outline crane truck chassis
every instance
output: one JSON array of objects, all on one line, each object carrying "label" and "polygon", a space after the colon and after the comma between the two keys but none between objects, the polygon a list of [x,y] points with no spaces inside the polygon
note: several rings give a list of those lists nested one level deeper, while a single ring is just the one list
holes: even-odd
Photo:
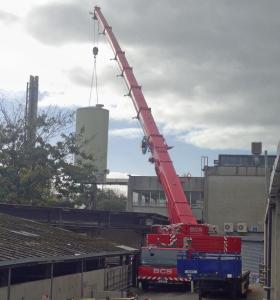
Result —
[{"label": "crane truck chassis", "polygon": [[224,292],[232,299],[236,299],[236,297],[246,297],[248,292],[250,271],[246,270],[242,270],[241,256],[236,254],[225,254],[193,253],[190,251],[186,250],[178,253],[177,266],[178,274],[183,277],[187,277],[191,280],[195,282],[198,290],[199,300],[211,293],[216,292]]},{"label": "crane truck chassis", "polygon": [[[177,271],[177,263],[174,259],[171,264],[172,258],[177,255],[178,251],[187,249],[193,253],[198,253],[241,254],[241,239],[238,237],[228,236],[210,235],[208,225],[204,224],[199,224],[193,214],[179,178],[176,172],[168,152],[170,148],[163,137],[160,133],[152,115],[151,110],[148,106],[141,87],[138,83],[132,69],[127,60],[124,52],[121,48],[110,26],[101,11],[100,7],[95,6],[93,15],[93,19],[101,25],[103,32],[110,44],[121,72],[120,75],[124,80],[128,89],[128,95],[131,99],[136,111],[136,117],[139,121],[144,133],[144,137],[141,146],[143,154],[148,153],[152,154],[148,161],[154,164],[156,174],[165,194],[169,221],[170,225],[160,226],[160,225],[152,227],[154,232],[146,235],[146,246],[141,249],[142,257],[138,273],[138,278],[144,288],[151,282],[181,283],[190,281],[189,277],[179,277]],[[149,261],[143,259],[148,250],[150,254]],[[168,253],[168,258],[163,255]],[[167,259],[170,263],[166,263]]]}]

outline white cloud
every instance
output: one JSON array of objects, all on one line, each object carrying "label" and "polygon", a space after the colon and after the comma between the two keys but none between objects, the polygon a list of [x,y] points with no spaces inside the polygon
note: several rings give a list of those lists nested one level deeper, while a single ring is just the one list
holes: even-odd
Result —
[{"label": "white cloud", "polygon": [[138,139],[142,137],[143,136],[143,132],[141,128],[123,128],[119,129],[113,129],[109,131],[109,134],[110,136],[119,137],[127,139]]},{"label": "white cloud", "polygon": [[266,129],[262,127],[247,128],[245,131],[243,127],[220,127],[206,128],[192,131],[184,135],[179,135],[178,139],[194,145],[200,147],[208,148],[215,150],[219,149],[220,150],[233,149],[238,150],[247,149],[250,142],[257,141],[262,141],[264,149],[274,152],[275,150],[275,139],[270,137],[279,137],[279,132],[272,128],[270,130],[271,135],[269,136],[266,135]]},{"label": "white cloud", "polygon": [[[275,2],[268,4],[257,0],[252,5],[251,1],[233,2],[214,0],[210,3],[203,1],[178,0],[175,5],[166,0],[161,2],[140,0],[112,0],[102,2],[102,10],[109,22],[135,71],[156,121],[170,134],[179,135],[181,139],[196,146],[214,149],[247,149],[251,140],[263,140],[269,149],[275,147],[279,136],[279,120],[278,114],[280,109],[279,90],[280,69],[279,64],[279,3]],[[41,107],[51,104],[62,106],[88,106],[93,58],[91,53],[92,45],[92,24],[88,11],[93,9],[91,1],[65,0],[10,0],[2,4],[0,15],[1,46],[0,67],[0,87],[4,95],[24,95],[26,82],[30,74],[40,75],[40,89],[46,96],[40,103]],[[110,110],[110,118],[117,120],[130,120],[136,114],[130,99],[122,96],[127,92],[122,79],[114,78],[119,71],[116,63],[108,61],[113,55],[108,43],[99,43],[100,52],[97,59],[100,103]],[[111,135],[126,138],[139,138],[143,133],[136,128],[112,130]],[[160,12],[161,18],[153,17]]]},{"label": "white cloud", "polygon": [[33,5],[42,5],[56,1],[57,0],[11,0],[1,3],[1,5],[2,9],[6,9],[4,10],[10,13],[23,17],[35,6]]}]

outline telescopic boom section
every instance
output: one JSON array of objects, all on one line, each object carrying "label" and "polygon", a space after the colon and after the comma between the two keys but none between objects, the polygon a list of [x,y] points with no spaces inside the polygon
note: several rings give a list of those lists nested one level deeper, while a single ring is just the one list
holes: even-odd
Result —
[{"label": "telescopic boom section", "polygon": [[96,6],[94,10],[94,16],[100,23],[103,28],[103,32],[106,36],[113,50],[116,59],[121,70],[121,74],[124,78],[129,91],[129,94],[133,102],[138,118],[148,142],[148,145],[152,155],[151,161],[155,164],[156,173],[161,183],[167,199],[167,206],[170,224],[182,223],[185,224],[198,224],[189,205],[185,195],[180,181],[176,173],[172,162],[168,153],[168,147],[162,135],[160,134],[153,117],[150,109],[147,104],[141,89],[141,87],[138,83],[130,66],[126,58],[125,53],[121,48],[116,38],[101,11],[99,7]]}]

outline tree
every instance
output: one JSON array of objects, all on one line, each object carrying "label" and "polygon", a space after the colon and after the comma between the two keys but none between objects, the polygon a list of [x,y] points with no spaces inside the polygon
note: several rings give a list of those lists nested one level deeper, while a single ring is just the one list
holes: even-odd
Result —
[{"label": "tree", "polygon": [[126,207],[127,199],[128,198],[123,195],[111,189],[99,189],[97,192],[97,203],[96,208],[102,210],[104,210],[125,211]]},{"label": "tree", "polygon": [[95,183],[95,169],[93,165],[89,163],[88,164],[78,161],[74,164],[72,163],[73,155],[79,155],[81,158],[92,159],[81,152],[77,142],[78,137],[73,133],[65,133],[61,134],[62,129],[65,131],[73,122],[73,113],[65,112],[56,108],[50,108],[44,111],[38,116],[36,124],[37,132],[34,146],[30,147],[26,139],[26,125],[24,115],[24,108],[21,104],[16,105],[9,109],[1,103],[0,106],[0,200],[4,202],[42,205],[53,202],[57,199],[69,199],[69,203],[74,204],[82,195],[90,193],[91,183]]}]

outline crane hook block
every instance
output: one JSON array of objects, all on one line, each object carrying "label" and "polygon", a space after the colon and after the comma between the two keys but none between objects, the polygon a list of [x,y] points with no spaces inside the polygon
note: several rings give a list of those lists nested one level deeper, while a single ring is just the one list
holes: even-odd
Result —
[{"label": "crane hook block", "polygon": [[96,57],[98,53],[98,47],[93,47],[93,53],[94,57]]},{"label": "crane hook block", "polygon": [[141,143],[142,153],[145,154],[146,154],[146,153],[148,149],[148,140],[146,136],[144,136]]}]

